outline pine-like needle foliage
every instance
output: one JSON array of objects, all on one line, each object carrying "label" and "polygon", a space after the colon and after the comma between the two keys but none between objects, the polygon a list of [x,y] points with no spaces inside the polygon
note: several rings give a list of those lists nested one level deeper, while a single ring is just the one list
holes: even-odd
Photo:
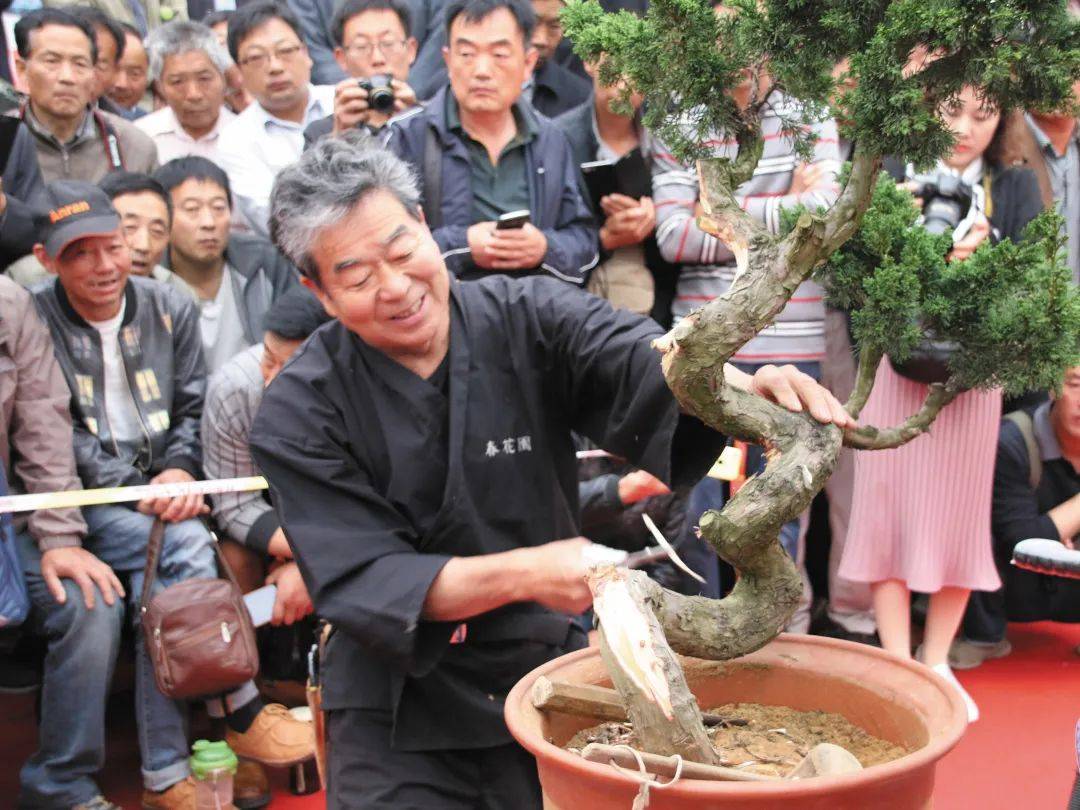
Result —
[{"label": "pine-like needle foliage", "polygon": [[[566,31],[580,56],[593,61],[604,55],[601,78],[611,83],[621,76],[646,96],[645,122],[684,160],[707,155],[699,145],[720,130],[736,137],[755,126],[761,109],[738,110],[727,93],[748,76],[767,71],[773,87],[806,103],[810,112],[830,110],[844,124],[845,133],[873,154],[892,155],[925,167],[950,150],[953,138],[939,115],[942,103],[955,97],[966,84],[982,88],[988,101],[1004,111],[1019,108],[1054,109],[1070,96],[1072,82],[1080,75],[1080,23],[1067,15],[1065,0],[729,0],[725,5],[731,13],[718,17],[707,0],[653,0],[643,19],[625,11],[607,15],[596,0],[570,0],[562,15]],[[831,69],[846,58],[854,88],[840,93]]]},{"label": "pine-like needle foliage", "polygon": [[1048,211],[1029,224],[1021,243],[987,241],[967,260],[948,262],[944,259],[952,243],[948,235],[934,236],[917,224],[918,214],[910,194],[882,173],[859,232],[831,257],[817,275],[829,291],[830,302],[851,312],[853,334],[860,349],[881,352],[901,361],[907,358],[926,334],[960,345],[949,364],[954,380],[963,387],[1000,388],[1011,394],[1054,388],[1060,384],[1062,369],[1076,363],[1080,333],[1080,300],[1063,257],[1060,216]]},{"label": "pine-like needle foliage", "polygon": [[[953,149],[953,138],[940,113],[968,85],[977,87],[988,103],[1006,113],[1014,109],[1060,110],[1071,102],[1073,83],[1080,79],[1080,22],[1068,15],[1065,0],[726,0],[724,14],[717,15],[707,0],[653,0],[643,19],[626,12],[606,14],[595,0],[570,0],[563,14],[566,31],[582,58],[601,61],[601,80],[611,83],[621,78],[646,97],[644,120],[683,161],[710,156],[706,143],[719,132],[736,137],[751,163],[761,141],[755,137],[762,104],[773,89],[802,101],[806,115],[832,114],[863,156],[890,156],[926,168]],[[879,349],[902,361],[927,333],[961,344],[951,366],[957,382],[968,387],[1000,386],[1012,392],[1056,386],[1064,367],[1080,362],[1080,301],[1060,257],[1059,221],[1047,214],[1030,224],[1024,243],[985,244],[967,261],[946,262],[949,238],[929,236],[918,224],[910,196],[883,177],[856,236],[830,258],[822,274],[836,303],[852,312],[854,334],[863,348]],[[744,110],[733,102],[729,91],[749,78],[768,77],[765,86]],[[804,155],[812,147],[805,129],[794,121],[784,129]],[[830,74],[845,59],[849,73],[839,81]]]}]

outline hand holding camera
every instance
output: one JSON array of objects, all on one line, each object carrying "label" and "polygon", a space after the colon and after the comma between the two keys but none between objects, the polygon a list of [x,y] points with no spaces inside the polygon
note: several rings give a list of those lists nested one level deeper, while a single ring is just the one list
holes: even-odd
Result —
[{"label": "hand holding camera", "polygon": [[333,134],[339,134],[361,125],[380,128],[393,116],[416,105],[417,101],[416,94],[408,84],[387,74],[379,74],[366,78],[342,80],[336,87],[335,93]]}]

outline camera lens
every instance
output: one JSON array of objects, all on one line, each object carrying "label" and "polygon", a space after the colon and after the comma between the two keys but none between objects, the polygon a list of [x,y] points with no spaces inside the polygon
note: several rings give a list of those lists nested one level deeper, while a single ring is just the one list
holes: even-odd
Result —
[{"label": "camera lens", "polygon": [[394,105],[394,92],[388,87],[374,87],[369,91],[368,102],[370,107],[374,110],[381,113],[392,112]]}]

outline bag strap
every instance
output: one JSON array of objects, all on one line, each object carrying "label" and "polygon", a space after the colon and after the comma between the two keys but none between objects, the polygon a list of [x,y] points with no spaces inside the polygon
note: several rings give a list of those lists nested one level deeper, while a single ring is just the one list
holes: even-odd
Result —
[{"label": "bag strap", "polygon": [[[159,517],[155,517],[149,536],[142,591],[140,595],[140,615],[145,614],[150,600],[152,587],[156,576],[166,524]],[[215,532],[207,525],[211,540],[220,569],[235,588],[238,594],[243,592],[221,549],[220,543]]]},{"label": "bag strap", "polygon": [[140,617],[146,613],[154,580],[158,566],[164,534],[165,525],[159,516],[155,518],[150,530],[147,548],[147,555],[144,572],[142,591],[140,595],[139,609]]},{"label": "bag strap", "polygon": [[1021,434],[1027,449],[1029,460],[1029,483],[1033,491],[1037,489],[1041,480],[1042,468],[1041,454],[1035,437],[1033,421],[1029,413],[1022,410],[1018,410],[1006,414],[1004,418],[1016,425]]},{"label": "bag strap", "polygon": [[433,126],[426,126],[423,162],[423,199],[422,206],[428,227],[433,230],[442,226],[441,195],[442,175],[442,151],[438,142],[437,135]]}]

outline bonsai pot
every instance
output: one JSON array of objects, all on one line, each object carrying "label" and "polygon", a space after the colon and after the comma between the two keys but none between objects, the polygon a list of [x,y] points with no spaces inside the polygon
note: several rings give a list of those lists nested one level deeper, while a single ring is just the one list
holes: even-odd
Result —
[{"label": "bonsai pot", "polygon": [[[682,780],[668,788],[650,790],[648,810],[713,810],[765,808],[792,810],[921,810],[931,808],[936,762],[957,744],[966,727],[966,710],[955,690],[931,670],[913,662],[900,660],[875,647],[815,636],[782,635],[761,650],[733,661],[715,662],[681,658],[689,685],[703,709],[730,703],[755,703],[838,713],[875,736],[904,747],[909,753],[898,759],[848,775],[768,783]],[[533,707],[530,696],[535,679],[543,675],[554,681],[611,686],[596,647],[557,658],[524,677],[509,694],[505,706],[506,723],[516,740],[536,757],[546,810],[630,810],[640,784],[605,764],[587,761],[561,747],[578,731],[600,721],[558,713],[542,713]]]}]

